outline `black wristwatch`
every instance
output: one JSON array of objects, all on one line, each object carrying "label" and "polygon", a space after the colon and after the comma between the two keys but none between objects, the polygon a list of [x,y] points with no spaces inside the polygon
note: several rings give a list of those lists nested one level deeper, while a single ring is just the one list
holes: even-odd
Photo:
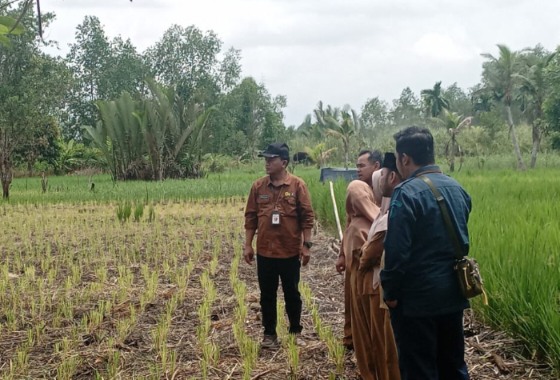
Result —
[{"label": "black wristwatch", "polygon": [[303,245],[309,249],[311,249],[311,248],[313,245],[314,244],[310,241],[305,241],[304,240]]}]

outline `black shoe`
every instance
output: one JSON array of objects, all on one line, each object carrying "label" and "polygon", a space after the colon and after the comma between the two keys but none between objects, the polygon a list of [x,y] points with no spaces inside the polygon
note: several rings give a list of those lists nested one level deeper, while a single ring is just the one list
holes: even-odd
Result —
[{"label": "black shoe", "polygon": [[265,334],[261,343],[261,348],[266,349],[276,349],[280,346],[276,335],[267,335]]}]

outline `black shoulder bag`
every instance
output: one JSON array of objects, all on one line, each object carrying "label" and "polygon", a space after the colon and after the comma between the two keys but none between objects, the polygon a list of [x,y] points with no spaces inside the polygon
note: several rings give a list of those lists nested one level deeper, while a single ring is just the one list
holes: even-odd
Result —
[{"label": "black shoulder bag", "polygon": [[453,226],[444,198],[428,177],[421,175],[419,177],[428,185],[437,201],[439,207],[448,233],[450,236],[454,246],[456,263],[455,261],[454,270],[456,271],[460,287],[463,294],[466,298],[472,298],[482,294],[484,304],[488,305],[487,295],[484,289],[483,282],[480,272],[479,266],[476,260],[464,255],[456,232]]}]

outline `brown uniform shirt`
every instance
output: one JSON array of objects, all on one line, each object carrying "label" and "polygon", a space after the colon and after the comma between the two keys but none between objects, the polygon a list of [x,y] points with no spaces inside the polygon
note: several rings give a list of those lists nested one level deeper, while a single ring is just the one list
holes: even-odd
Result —
[{"label": "brown uniform shirt", "polygon": [[[302,243],[302,232],[313,228],[314,217],[309,192],[305,183],[302,179],[287,173],[284,183],[277,187],[273,186],[268,175],[253,182],[247,202],[245,213],[245,230],[257,230],[257,254],[267,257],[276,258],[289,258],[300,254]],[[280,215],[280,225],[272,225],[272,214],[276,209]]]}]

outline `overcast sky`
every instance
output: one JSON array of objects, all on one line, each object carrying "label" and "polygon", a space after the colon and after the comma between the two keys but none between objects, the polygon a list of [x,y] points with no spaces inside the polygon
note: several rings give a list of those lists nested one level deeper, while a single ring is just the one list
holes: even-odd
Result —
[{"label": "overcast sky", "polygon": [[65,55],[74,39],[75,29],[87,15],[97,15],[110,38],[120,35],[131,40],[140,51],[156,42],[173,23],[185,26],[194,25],[203,30],[213,30],[224,43],[224,50],[232,46],[241,50],[243,74],[264,83],[272,95],[284,94],[288,100],[285,116],[286,125],[299,125],[307,114],[312,112],[318,101],[335,106],[348,104],[359,111],[367,99],[378,96],[390,103],[408,85],[416,93],[441,80],[446,87],[456,81],[464,90],[479,82],[482,61],[479,53],[488,52],[497,55],[496,43],[502,43],[515,50],[540,44],[552,51],[560,42],[560,0],[336,0],[132,0],[45,0],[41,2],[42,11],[54,11],[58,18],[47,30],[46,37],[60,42],[60,54]]}]

